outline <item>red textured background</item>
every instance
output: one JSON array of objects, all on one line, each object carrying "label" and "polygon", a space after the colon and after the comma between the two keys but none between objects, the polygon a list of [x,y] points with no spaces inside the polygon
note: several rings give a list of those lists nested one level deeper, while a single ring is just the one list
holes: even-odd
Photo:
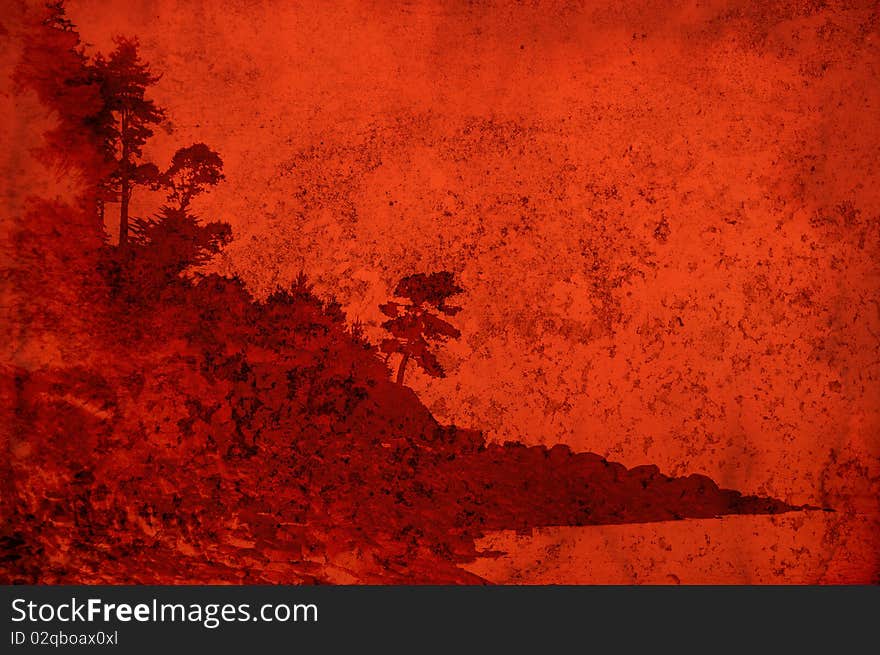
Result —
[{"label": "red textured background", "polygon": [[[408,381],[439,420],[486,431],[492,437],[593,451],[630,466],[653,462],[669,475],[704,473],[724,487],[837,509],[833,514],[795,514],[642,525],[542,529],[533,535],[492,534],[480,544],[509,554],[469,565],[470,570],[496,582],[862,582],[877,581],[880,471],[880,169],[880,16],[875,2],[370,2],[327,3],[143,1],[120,3],[70,1],[67,9],[86,42],[105,51],[116,33],[139,36],[144,57],[162,77],[152,94],[172,119],[147,148],[148,156],[165,162],[179,143],[204,140],[223,154],[227,182],[196,203],[201,214],[231,223],[236,237],[214,268],[241,275],[258,296],[292,280],[302,268],[378,338],[379,309],[400,276],[422,270],[452,269],[466,288],[456,322],[464,335],[439,353],[450,376],[432,380],[412,370]],[[24,145],[40,111],[6,94],[4,138]],[[3,148],[8,208],[26,191],[35,165]]]}]

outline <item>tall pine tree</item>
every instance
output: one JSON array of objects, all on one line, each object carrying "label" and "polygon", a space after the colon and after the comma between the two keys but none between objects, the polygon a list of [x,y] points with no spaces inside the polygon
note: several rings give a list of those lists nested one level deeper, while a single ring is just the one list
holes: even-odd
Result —
[{"label": "tall pine tree", "polygon": [[153,182],[159,172],[154,164],[139,163],[144,145],[153,134],[152,127],[164,119],[165,111],[145,96],[147,88],[156,83],[160,77],[153,74],[148,64],[140,60],[138,40],[119,37],[116,41],[116,49],[107,57],[98,54],[94,63],[94,70],[100,85],[105,106],[101,121],[106,153],[115,163],[115,168],[105,181],[105,200],[118,200],[120,205],[119,244],[122,249],[127,248],[129,235],[129,204],[134,186]]}]

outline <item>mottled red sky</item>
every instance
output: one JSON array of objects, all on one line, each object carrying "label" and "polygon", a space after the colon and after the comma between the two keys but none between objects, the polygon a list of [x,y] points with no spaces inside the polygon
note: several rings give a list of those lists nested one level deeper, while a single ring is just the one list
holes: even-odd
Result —
[{"label": "mottled red sky", "polygon": [[[377,335],[378,305],[405,273],[450,269],[458,274],[466,290],[457,322],[464,335],[440,354],[450,377],[436,381],[411,372],[409,381],[440,420],[485,430],[492,437],[589,449],[631,466],[651,462],[670,474],[706,473],[724,487],[842,508],[837,519],[778,542],[811,549],[829,579],[859,580],[880,569],[871,527],[854,529],[857,514],[876,517],[880,450],[880,305],[878,301],[880,241],[880,20],[875,2],[351,2],[345,3],[146,0],[116,4],[70,1],[69,12],[87,42],[106,51],[114,34],[137,35],[160,80],[153,95],[171,119],[147,153],[163,164],[179,144],[203,140],[224,155],[227,182],[198,203],[203,215],[232,223],[236,238],[218,267],[241,275],[258,295],[287,282],[302,268]],[[715,537],[728,545],[749,539],[760,550],[776,543],[751,524]],[[682,540],[701,539],[707,527],[676,527]],[[633,567],[651,571],[643,555],[632,554]],[[844,545],[847,531],[862,531],[857,545]],[[660,527],[640,537],[656,544]],[[858,559],[857,574],[839,560]],[[139,207],[145,213],[153,200],[143,195]],[[571,546],[585,558],[591,546]]]}]

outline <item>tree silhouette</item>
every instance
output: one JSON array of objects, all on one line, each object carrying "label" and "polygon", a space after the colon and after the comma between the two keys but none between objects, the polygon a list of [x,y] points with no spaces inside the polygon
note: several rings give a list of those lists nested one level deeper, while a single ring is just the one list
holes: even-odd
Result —
[{"label": "tree silhouette", "polygon": [[154,176],[151,187],[166,190],[166,203],[155,217],[146,219],[132,218],[131,229],[134,241],[140,246],[139,257],[146,270],[158,275],[158,280],[167,281],[177,276],[189,266],[202,264],[231,240],[231,228],[227,223],[219,222],[202,223],[189,209],[191,200],[223,180],[223,162],[219,154],[203,143],[198,143],[178,150],[174,155],[171,164],[167,170]]},{"label": "tree silhouette", "polygon": [[174,154],[171,165],[157,180],[158,186],[168,191],[167,201],[174,204],[179,211],[187,211],[191,200],[211,187],[215,186],[224,179],[222,157],[203,143],[197,143],[188,147],[180,149]]},{"label": "tree silhouette", "polygon": [[157,166],[147,163],[138,163],[144,145],[153,134],[151,127],[164,119],[165,111],[145,96],[146,89],[158,81],[159,77],[151,72],[149,65],[140,59],[138,40],[119,37],[115,40],[116,48],[107,58],[100,54],[96,56],[93,68],[104,102],[104,109],[99,118],[99,128],[103,134],[106,157],[114,163],[114,168],[104,183],[105,193],[102,200],[120,201],[119,245],[123,249],[127,247],[129,232],[129,205],[134,185],[154,183],[158,175]]},{"label": "tree silhouette", "polygon": [[396,378],[397,384],[403,384],[406,367],[411,357],[428,374],[434,377],[445,377],[445,373],[436,356],[430,349],[430,342],[445,342],[448,338],[460,338],[460,330],[436,315],[433,311],[449,316],[457,314],[462,308],[446,304],[449,298],[464,291],[455,282],[453,273],[446,271],[428,274],[420,273],[401,278],[394,291],[394,296],[407,300],[404,304],[392,301],[379,306],[381,312],[390,318],[381,324],[393,337],[382,340],[379,348],[388,355],[398,353],[402,355]]},{"label": "tree silhouette", "polygon": [[[232,234],[230,224],[217,221],[202,224],[194,215],[166,206],[154,217],[146,219],[136,218],[132,220],[133,234],[133,242],[138,248],[138,260],[143,266],[143,271],[158,282],[166,283],[172,280],[189,267],[205,263],[231,240]],[[143,275],[138,283],[144,284]]]}]

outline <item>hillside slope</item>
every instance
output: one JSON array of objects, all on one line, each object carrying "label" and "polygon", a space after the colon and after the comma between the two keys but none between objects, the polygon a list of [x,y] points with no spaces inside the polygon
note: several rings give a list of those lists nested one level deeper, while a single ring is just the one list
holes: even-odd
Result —
[{"label": "hillside slope", "polygon": [[[302,278],[296,287],[256,304],[237,280],[209,276],[194,284],[181,280],[156,287],[143,283],[112,286],[82,314],[72,307],[65,323],[29,339],[62,342],[78,363],[36,369],[6,368],[3,388],[4,414],[12,418],[2,446],[10,455],[2,503],[4,582],[476,582],[456,565],[475,556],[474,538],[495,529],[527,530],[538,526],[644,522],[745,513],[776,513],[795,509],[782,502],[721,489],[708,477],[671,478],[650,465],[628,469],[590,453],[573,453],[569,449],[486,444],[481,433],[439,424],[411,390],[395,383],[375,348],[352,332],[336,306],[317,299]],[[31,298],[26,305],[34,312],[41,301]]]}]

